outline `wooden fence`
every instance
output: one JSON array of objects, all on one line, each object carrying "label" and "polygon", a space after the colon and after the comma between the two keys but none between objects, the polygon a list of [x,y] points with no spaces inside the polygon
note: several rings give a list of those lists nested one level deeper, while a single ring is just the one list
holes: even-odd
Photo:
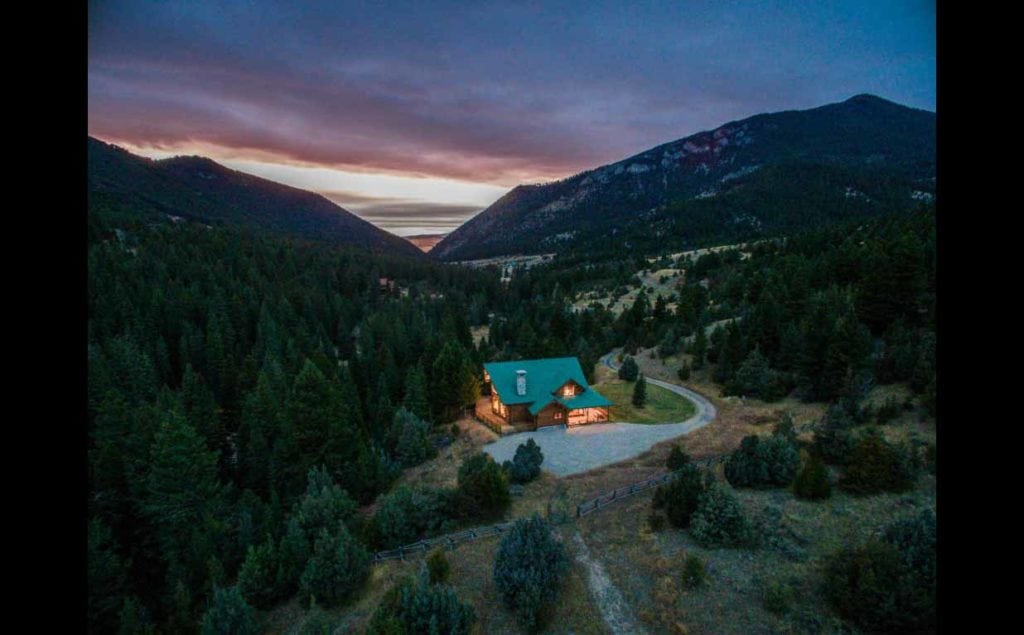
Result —
[{"label": "wooden fence", "polygon": [[472,528],[431,539],[425,539],[418,542],[402,546],[396,549],[383,551],[374,554],[374,562],[378,562],[395,559],[404,559],[408,555],[422,554],[438,546],[445,547],[450,549],[466,542],[474,541],[481,538],[503,534],[513,526],[513,521],[488,526]]},{"label": "wooden fence", "polygon": [[[436,547],[452,549],[464,543],[505,533],[513,526],[515,521],[509,521],[488,526],[472,528],[430,539],[426,539],[394,549],[375,553],[373,559],[374,563],[397,559],[404,559],[408,556],[422,555]],[[678,470],[653,476],[643,480],[611,491],[577,504],[575,518],[581,518],[621,500],[676,479],[679,475]],[[706,469],[725,462],[732,453],[726,453],[693,460],[693,464]],[[575,519],[563,514],[553,514],[549,512],[548,521],[558,525]],[[794,430],[798,433],[817,427],[816,422],[796,426]]]},{"label": "wooden fence", "polygon": [[[605,493],[576,505],[576,517],[580,518],[605,507],[615,502],[660,485],[675,480],[679,475],[679,471],[673,471],[646,479]],[[728,454],[714,456],[693,460],[694,464],[704,468],[708,468],[716,464],[724,462],[728,458]]]}]

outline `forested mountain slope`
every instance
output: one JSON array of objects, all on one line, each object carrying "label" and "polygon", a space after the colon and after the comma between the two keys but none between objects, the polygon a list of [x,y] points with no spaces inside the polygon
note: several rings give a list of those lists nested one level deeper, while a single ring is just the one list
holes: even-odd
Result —
[{"label": "forested mountain slope", "polygon": [[430,254],[444,260],[463,260],[511,254],[548,252],[682,249],[718,242],[732,242],[791,232],[826,222],[880,215],[906,209],[935,195],[935,113],[905,107],[871,95],[859,95],[845,101],[808,110],[762,114],[668,143],[624,160],[548,184],[518,186],[442,240]]},{"label": "forested mountain slope", "polygon": [[363,220],[320,195],[229,169],[209,159],[201,157],[177,157],[161,160],[152,160],[134,155],[120,148],[88,137],[88,182],[90,207],[100,206],[130,213],[169,215],[210,224],[227,224],[334,244],[359,245],[376,250],[421,257],[422,252],[410,243]]}]

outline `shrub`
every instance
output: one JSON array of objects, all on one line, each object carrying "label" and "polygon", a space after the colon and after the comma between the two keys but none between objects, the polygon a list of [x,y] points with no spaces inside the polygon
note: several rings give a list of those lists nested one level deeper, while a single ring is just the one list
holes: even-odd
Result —
[{"label": "shrub", "polygon": [[367,635],[389,635],[421,633],[442,633],[446,635],[467,635],[477,618],[471,605],[461,603],[451,587],[431,584],[428,579],[421,577],[415,584],[408,578],[402,580],[386,593],[374,613],[366,630]]},{"label": "shrub", "polygon": [[677,444],[672,446],[666,462],[666,467],[671,471],[675,471],[680,469],[691,461],[691,459],[688,454],[684,451],[680,445]]},{"label": "shrub", "polygon": [[512,461],[506,461],[503,466],[509,475],[511,482],[519,484],[530,482],[540,475],[540,467],[544,459],[540,446],[531,438],[518,446]]},{"label": "shrub", "polygon": [[335,624],[329,613],[325,611],[314,601],[306,618],[299,631],[299,635],[333,635],[335,628]]},{"label": "shrub", "polygon": [[742,363],[737,370],[727,389],[727,393],[731,394],[748,395],[767,401],[774,401],[784,396],[786,391],[781,375],[769,366],[768,361],[760,351],[755,348]]},{"label": "shrub", "polygon": [[642,408],[645,406],[647,398],[646,391],[646,381],[644,375],[640,374],[635,383],[632,398],[632,404],[638,408]]},{"label": "shrub", "polygon": [[201,625],[201,635],[219,635],[227,633],[242,635],[257,635],[261,630],[255,609],[248,605],[237,587],[215,588],[211,604],[204,614]]},{"label": "shrub", "polygon": [[783,436],[772,436],[765,439],[755,435],[744,437],[739,448],[733,451],[725,465],[725,476],[734,487],[786,487],[792,482],[800,465],[799,453],[794,445]]},{"label": "shrub", "polygon": [[450,574],[451,566],[442,548],[437,548],[430,553],[426,559],[426,563],[430,584],[437,584],[447,582]]},{"label": "shrub", "polygon": [[363,583],[369,572],[369,562],[371,557],[364,547],[353,538],[343,525],[336,534],[332,535],[323,529],[316,541],[313,553],[300,578],[300,587],[301,599],[306,603],[314,599],[327,608],[339,605],[350,596]]},{"label": "shrub", "polygon": [[691,366],[688,362],[684,362],[678,370],[677,375],[680,380],[685,381],[689,380],[691,376]]},{"label": "shrub", "polygon": [[424,536],[439,533],[448,519],[449,495],[444,491],[418,487],[416,488],[401,485],[390,493],[381,497],[374,518],[374,524],[376,528],[376,543],[384,548],[393,548],[416,541]]},{"label": "shrub", "polygon": [[430,439],[430,424],[424,421],[401,406],[395,413],[392,425],[393,444],[395,449],[395,455],[402,466],[407,468],[420,464],[436,455],[437,451]]},{"label": "shrub", "polygon": [[635,360],[632,356],[627,355],[624,359],[618,371],[618,378],[627,381],[636,381],[639,374],[639,368]]},{"label": "shrub", "polygon": [[831,486],[826,465],[817,455],[812,454],[808,459],[793,484],[794,494],[799,498],[810,500],[818,500],[830,498],[831,493]]},{"label": "shrub", "polygon": [[660,532],[665,528],[667,520],[663,514],[656,511],[651,511],[647,519],[650,530],[654,532]]},{"label": "shrub", "polygon": [[846,465],[856,441],[849,430],[857,423],[842,405],[835,404],[830,406],[823,421],[814,435],[814,444],[815,452],[829,464],[836,465]]},{"label": "shrub", "polygon": [[673,331],[670,329],[665,335],[659,344],[657,350],[658,355],[662,358],[667,358],[679,351],[678,341]]},{"label": "shrub", "polygon": [[893,446],[886,442],[877,429],[872,429],[863,434],[850,454],[848,464],[838,484],[843,490],[856,494],[864,495],[882,492],[900,492],[910,488],[917,476],[917,465],[916,454],[905,444]]},{"label": "shrub", "polygon": [[690,527],[691,534],[698,543],[709,548],[742,546],[750,543],[752,538],[752,527],[733,491],[722,484],[717,482],[710,485],[701,496],[698,505],[691,518]]},{"label": "shrub", "polygon": [[682,580],[685,587],[692,589],[699,588],[705,583],[706,577],[706,565],[705,561],[695,554],[687,554],[685,561],[682,576]]},{"label": "shrub", "polygon": [[685,465],[681,468],[679,477],[669,483],[659,486],[655,491],[653,504],[656,509],[664,509],[666,517],[673,526],[681,528],[686,528],[690,526],[692,514],[696,511],[700,498],[705,490],[703,479],[700,470],[691,463]]},{"label": "shrub", "polygon": [[936,518],[933,510],[925,509],[916,516],[895,522],[887,528],[884,534],[884,540],[898,550],[904,564],[913,574],[916,580],[914,587],[934,593],[934,587],[936,579]]},{"label": "shrub", "polygon": [[764,586],[762,598],[764,608],[770,612],[776,614],[782,614],[788,612],[791,604],[793,593],[792,589],[784,582],[774,580],[769,582]]},{"label": "shrub", "polygon": [[450,434],[453,439],[458,438],[461,431],[457,423],[452,423],[450,430]]},{"label": "shrub", "polygon": [[901,632],[931,630],[935,623],[934,585],[923,585],[918,573],[906,564],[896,546],[884,540],[872,540],[858,548],[839,549],[827,562],[822,590],[837,613],[867,631],[880,631]]},{"label": "shrub", "polygon": [[502,470],[488,454],[481,452],[466,458],[460,466],[458,474],[458,508],[463,517],[478,518],[491,518],[500,516],[510,503],[507,478]]},{"label": "shrub", "polygon": [[773,436],[781,437],[787,439],[791,444],[796,445],[797,441],[797,435],[793,419],[791,413],[786,412],[780,420],[775,425],[773,429]]},{"label": "shrub", "polygon": [[891,421],[900,415],[903,409],[900,401],[894,397],[890,397],[881,405],[875,410],[875,422],[879,425],[883,425]]},{"label": "shrub", "polygon": [[535,514],[531,519],[519,519],[502,540],[495,560],[493,573],[495,585],[503,591],[503,601],[508,608],[514,611],[520,624],[527,630],[535,630],[543,621],[543,614],[557,600],[558,588],[569,567],[568,557],[562,544],[554,538],[547,523]]},{"label": "shrub", "polygon": [[929,474],[935,474],[936,466],[936,446],[934,443],[930,443],[925,446],[923,461],[923,467]]}]

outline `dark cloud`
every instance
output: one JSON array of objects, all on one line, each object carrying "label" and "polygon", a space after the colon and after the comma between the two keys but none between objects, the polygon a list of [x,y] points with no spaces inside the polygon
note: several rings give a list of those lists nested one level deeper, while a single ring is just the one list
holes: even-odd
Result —
[{"label": "dark cloud", "polygon": [[487,7],[473,3],[243,3],[115,2],[93,2],[89,20],[89,133],[114,142],[173,148],[198,142],[316,164],[458,178],[512,185],[523,180],[564,176],[724,122],[764,111],[811,107],[867,91],[913,106],[935,109],[934,9],[930,3],[847,2],[514,3]]}]

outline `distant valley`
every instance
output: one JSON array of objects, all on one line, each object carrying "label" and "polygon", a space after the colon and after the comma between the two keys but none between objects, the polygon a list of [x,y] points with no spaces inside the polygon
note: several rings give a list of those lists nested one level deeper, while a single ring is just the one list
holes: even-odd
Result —
[{"label": "distant valley", "polygon": [[442,240],[448,235],[446,234],[423,234],[404,237],[410,242],[424,252],[429,252]]}]

